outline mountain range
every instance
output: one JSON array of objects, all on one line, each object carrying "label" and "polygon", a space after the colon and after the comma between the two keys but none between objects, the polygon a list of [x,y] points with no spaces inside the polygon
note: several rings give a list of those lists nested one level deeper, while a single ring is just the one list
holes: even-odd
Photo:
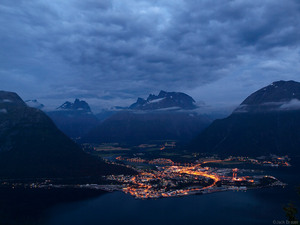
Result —
[{"label": "mountain range", "polygon": [[293,81],[277,81],[255,92],[245,99],[234,111],[230,116],[224,119],[216,120],[194,139],[188,148],[192,151],[216,153],[226,155],[250,155],[283,154],[299,155],[300,143],[300,83]]},{"label": "mountain range", "polygon": [[[76,99],[73,103],[67,102],[48,114],[63,132],[72,137],[83,137],[81,141],[89,143],[100,143],[115,142],[127,144],[137,144],[160,140],[174,140],[186,143],[192,140],[188,148],[190,151],[207,152],[228,155],[249,155],[282,154],[297,154],[300,146],[300,130],[297,126],[300,122],[300,83],[293,81],[277,81],[251,94],[225,119],[217,119],[212,123],[209,117],[196,113],[196,104],[193,98],[183,93],[161,91],[158,95],[150,94],[146,99],[138,98],[136,102],[129,106],[113,112],[106,111],[100,123],[86,102]],[[200,106],[197,111],[201,110]]]},{"label": "mountain range", "polygon": [[96,127],[89,132],[83,139],[83,142],[96,143],[108,143],[115,142],[127,144],[137,144],[160,140],[174,140],[182,142],[188,142],[198,134],[202,130],[210,124],[211,120],[206,116],[200,115],[192,110],[197,108],[192,97],[180,92],[169,92],[161,91],[157,96],[152,94],[151,93],[147,99],[138,98],[137,101],[125,109],[111,115]]},{"label": "mountain range", "polygon": [[[101,143],[106,142],[131,143],[142,143],[154,140],[176,140],[184,142],[188,142],[194,137],[211,122],[211,117],[200,115],[194,111],[197,107],[194,99],[185,93],[160,91],[158,95],[150,94],[147,99],[138,98],[136,102],[127,107],[116,107],[115,110],[104,110],[100,113],[94,115],[90,107],[87,102],[77,99],[73,102],[67,101],[53,111],[45,111],[49,117],[53,120],[57,127],[72,139],[82,143],[83,142]],[[37,100],[25,101],[30,106],[43,110],[44,105],[40,104]]]}]

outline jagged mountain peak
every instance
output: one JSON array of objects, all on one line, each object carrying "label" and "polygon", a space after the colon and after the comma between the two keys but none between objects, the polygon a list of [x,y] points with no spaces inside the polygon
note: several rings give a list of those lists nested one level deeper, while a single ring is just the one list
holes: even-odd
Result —
[{"label": "jagged mountain peak", "polygon": [[193,98],[188,95],[184,93],[178,92],[168,92],[161,90],[158,95],[152,94],[150,94],[146,100],[142,98],[138,98],[136,102],[129,107],[130,109],[139,110],[154,110],[170,108],[177,109],[194,109],[196,108],[195,101]]},{"label": "jagged mountain peak", "polygon": [[93,127],[97,125],[99,121],[92,112],[88,103],[82,100],[76,98],[73,103],[69,101],[67,101],[59,107],[55,111],[51,111],[47,112],[50,118],[54,121],[58,128],[62,130],[66,134],[70,137],[77,139],[81,137]]},{"label": "jagged mountain peak", "polygon": [[60,110],[77,111],[91,112],[90,105],[89,107],[88,103],[82,100],[80,100],[76,98],[74,102],[74,103],[67,101],[56,109]]}]

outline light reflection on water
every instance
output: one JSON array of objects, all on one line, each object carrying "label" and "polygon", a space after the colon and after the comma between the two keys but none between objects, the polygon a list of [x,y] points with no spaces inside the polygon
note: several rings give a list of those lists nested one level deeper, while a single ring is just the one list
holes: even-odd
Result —
[{"label": "light reflection on water", "polygon": [[204,195],[193,195],[184,197],[172,198],[166,198],[154,200],[136,200],[131,196],[120,192],[108,193],[101,195],[98,193],[72,191],[63,190],[59,191],[39,190],[34,190],[20,191],[16,196],[16,192],[11,192],[7,195],[2,191],[0,201],[0,224],[61,225],[124,225],[128,224],[133,225],[182,225],[187,224],[191,225],[198,224],[230,224],[234,225],[273,224],[274,220],[281,221],[286,219],[282,206],[292,201],[296,203],[299,210],[300,208],[300,197],[296,194],[295,186],[300,184],[299,167],[292,167],[290,168],[265,168],[265,173],[276,177],[289,185],[284,188],[280,187],[249,190],[246,192],[223,192]]},{"label": "light reflection on water", "polygon": [[234,225],[273,224],[274,220],[281,221],[286,219],[282,206],[293,200],[299,208],[300,199],[295,190],[295,186],[300,184],[299,166],[288,168],[264,168],[267,175],[272,175],[289,184],[286,188],[279,187],[250,190],[246,192],[223,192],[204,195],[198,195],[175,198],[166,198],[154,200],[136,200],[132,196],[119,192],[110,193],[98,197],[91,200],[57,206],[53,208],[48,214],[49,219],[47,225],[82,225],[80,224],[91,225],[97,224],[106,225],[117,225],[121,224],[142,225],[163,225],[170,224],[175,225],[192,224],[230,224]]}]

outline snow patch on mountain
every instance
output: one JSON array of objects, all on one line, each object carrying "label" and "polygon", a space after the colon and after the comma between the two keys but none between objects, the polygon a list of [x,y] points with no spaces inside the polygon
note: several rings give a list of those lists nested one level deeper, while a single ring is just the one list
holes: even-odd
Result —
[{"label": "snow patch on mountain", "polygon": [[184,93],[178,92],[170,92],[160,91],[158,95],[152,94],[149,95],[147,99],[139,98],[138,98],[136,102],[130,106],[129,105],[129,109],[136,110],[156,110],[167,109],[177,107],[177,109],[193,109],[197,108],[197,106],[194,99],[188,95]]},{"label": "snow patch on mountain", "polygon": [[0,109],[0,113],[2,113],[6,114],[7,112],[7,110],[5,109]]},{"label": "snow patch on mountain", "polygon": [[[164,98],[160,98],[148,101],[148,105],[150,103],[155,103],[163,101],[165,98],[166,100],[165,96]],[[171,95],[171,97],[172,97],[172,96]]]},{"label": "snow patch on mountain", "polygon": [[56,109],[58,111],[70,111],[75,112],[75,111],[88,113],[92,111],[91,110],[87,102],[77,99],[75,99],[74,103],[67,101],[61,105],[61,106]]},{"label": "snow patch on mountain", "polygon": [[5,103],[12,103],[13,101],[9,99],[3,99],[2,102]]}]

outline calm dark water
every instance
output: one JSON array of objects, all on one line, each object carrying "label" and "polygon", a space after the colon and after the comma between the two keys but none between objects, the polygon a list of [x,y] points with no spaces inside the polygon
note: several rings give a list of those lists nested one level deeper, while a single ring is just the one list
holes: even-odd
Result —
[{"label": "calm dark water", "polygon": [[295,186],[300,185],[299,170],[294,167],[290,168],[271,168],[265,173],[273,175],[285,182],[289,184],[285,189],[280,187],[251,190],[244,192],[225,192],[203,195],[191,196],[176,198],[168,198],[153,200],[136,200],[132,196],[124,194],[120,192],[108,193],[81,193],[77,191],[66,191],[55,193],[50,193],[46,191],[33,192],[19,193],[2,194],[0,201],[0,224],[21,224],[64,225],[124,225],[128,224],[133,225],[160,225],[229,224],[236,225],[273,224],[273,221],[281,221],[286,219],[282,206],[292,201],[296,203],[299,210],[300,208],[300,197],[296,194]]},{"label": "calm dark water", "polygon": [[272,224],[274,220],[281,221],[286,219],[282,207],[289,202],[294,201],[299,208],[300,199],[295,190],[295,186],[300,184],[299,171],[293,168],[268,169],[267,173],[275,176],[290,184],[284,188],[280,187],[251,190],[244,192],[224,192],[205,195],[190,196],[178,198],[168,198],[153,200],[137,200],[130,196],[119,192],[110,193],[85,201],[78,202],[70,204],[62,204],[51,209],[47,215],[47,225],[79,225],[83,224],[88,225],[97,225],[95,224],[110,225],[128,224],[135,225],[166,225],[170,224],[175,225],[192,224],[231,224],[235,225]]},{"label": "calm dark water", "polygon": [[155,224],[159,225],[174,224],[172,225],[193,224],[247,224],[251,225],[256,224],[273,224],[273,220],[285,220],[284,213],[281,206],[287,202],[283,196],[283,190],[276,189],[270,190],[262,190],[249,191],[245,193],[241,192],[226,192],[207,195],[191,196],[180,198],[172,198],[153,200],[136,200],[129,196],[119,192],[104,195],[88,201],[62,205],[54,208],[49,215],[48,225],[57,225],[61,224],[68,225],[79,225],[84,224],[88,225],[105,224],[112,224],[151,225]]}]

